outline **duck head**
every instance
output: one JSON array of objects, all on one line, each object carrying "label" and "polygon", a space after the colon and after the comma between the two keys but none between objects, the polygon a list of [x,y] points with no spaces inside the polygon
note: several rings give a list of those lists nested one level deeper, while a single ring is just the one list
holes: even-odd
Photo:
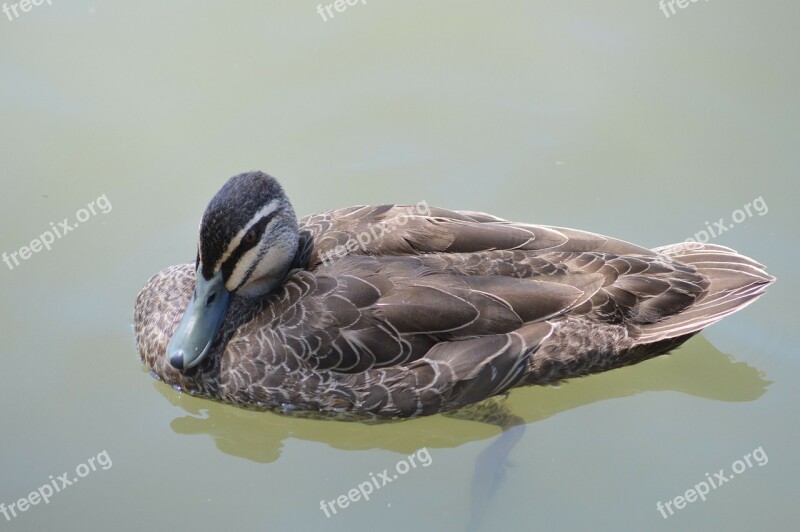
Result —
[{"label": "duck head", "polygon": [[173,367],[180,370],[188,369],[200,363],[208,353],[219,331],[232,297],[257,297],[268,293],[284,281],[297,253],[299,233],[297,221],[293,208],[279,183],[272,177],[262,172],[254,171],[232,177],[213,198],[206,209],[200,224],[194,293],[181,321],[167,346],[167,357]]}]

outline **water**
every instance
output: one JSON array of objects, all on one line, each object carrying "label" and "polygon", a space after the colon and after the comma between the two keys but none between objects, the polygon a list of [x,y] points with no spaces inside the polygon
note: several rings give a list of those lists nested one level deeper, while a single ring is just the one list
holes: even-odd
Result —
[{"label": "water", "polygon": [[[798,438],[798,337],[793,299],[798,292],[798,128],[797,2],[697,2],[666,18],[655,0],[644,2],[390,2],[369,0],[323,21],[314,2],[46,2],[11,20],[0,12],[0,149],[3,155],[0,252],[16,252],[65,218],[78,226],[12,269],[0,263],[0,307],[2,431],[0,501],[7,506],[66,472],[86,477],[0,524],[7,530],[209,530],[236,527],[260,530],[581,530],[791,530],[797,521]],[[723,219],[731,228],[712,239],[764,262],[779,280],[762,300],[713,327],[671,356],[551,388],[515,389],[506,402],[521,422],[501,440],[499,427],[446,416],[373,426],[251,412],[180,394],[150,377],[138,361],[131,326],[134,297],[150,275],[166,265],[193,260],[197,223],[206,203],[228,176],[256,167],[280,177],[300,215],[358,203],[414,202],[491,212],[505,218],[583,228],[652,246],[682,241]],[[723,469],[725,474],[750,452],[752,467],[665,519],[657,508]],[[413,456],[418,465],[328,518],[319,507]],[[759,447],[769,459],[762,467],[752,458]]]}]

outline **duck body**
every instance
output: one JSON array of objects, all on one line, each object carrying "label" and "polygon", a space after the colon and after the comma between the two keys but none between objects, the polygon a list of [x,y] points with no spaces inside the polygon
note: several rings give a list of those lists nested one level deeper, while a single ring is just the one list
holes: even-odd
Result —
[{"label": "duck body", "polygon": [[[134,321],[138,349],[145,365],[162,380],[183,390],[240,405],[260,408],[385,417],[413,417],[452,410],[523,385],[547,384],[637,363],[673,349],[704,328],[755,300],[773,280],[760,264],[725,247],[710,244],[676,245],[651,250],[609,237],[572,229],[509,222],[487,214],[407,205],[360,206],[308,216],[293,224],[294,214],[276,181],[262,172],[234,176],[210,203],[202,222],[197,262],[163,269],[149,280],[137,298]],[[260,190],[261,199],[246,202]]]}]

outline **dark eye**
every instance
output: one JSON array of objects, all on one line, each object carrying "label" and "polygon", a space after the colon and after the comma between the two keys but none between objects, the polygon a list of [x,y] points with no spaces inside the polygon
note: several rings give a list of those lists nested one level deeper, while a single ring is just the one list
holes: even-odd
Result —
[{"label": "dark eye", "polygon": [[246,233],[242,239],[242,243],[249,245],[253,244],[256,240],[257,236],[256,232],[253,228]]}]

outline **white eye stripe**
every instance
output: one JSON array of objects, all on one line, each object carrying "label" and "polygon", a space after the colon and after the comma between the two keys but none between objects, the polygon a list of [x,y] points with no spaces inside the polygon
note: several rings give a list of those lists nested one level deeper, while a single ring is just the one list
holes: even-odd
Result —
[{"label": "white eye stripe", "polygon": [[261,249],[265,246],[255,246],[247,251],[237,262],[230,276],[226,281],[226,285],[230,290],[235,290],[241,287],[248,279],[256,267],[258,262],[266,252],[266,249]]},{"label": "white eye stripe", "polygon": [[233,253],[240,244],[242,239],[247,232],[264,217],[276,211],[279,206],[279,199],[274,199],[253,215],[249,222],[232,238],[225,252],[214,266],[214,270],[221,266]]}]

